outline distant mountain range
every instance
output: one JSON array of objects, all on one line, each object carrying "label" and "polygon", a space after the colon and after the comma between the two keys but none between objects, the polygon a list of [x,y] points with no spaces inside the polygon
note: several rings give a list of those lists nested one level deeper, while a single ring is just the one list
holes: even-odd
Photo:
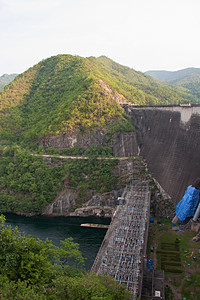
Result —
[{"label": "distant mountain range", "polygon": [[192,102],[199,102],[198,100],[200,97],[200,68],[187,68],[177,71],[167,71],[157,70],[153,71],[153,70],[145,72],[145,74],[149,75],[159,80],[168,84],[174,85],[178,87],[182,87],[187,89],[193,94],[194,98]]},{"label": "distant mountain range", "polygon": [[14,78],[18,75],[14,73],[12,74],[5,74],[1,76],[0,77],[0,91],[4,89],[3,88],[7,85],[12,81],[14,80]]}]

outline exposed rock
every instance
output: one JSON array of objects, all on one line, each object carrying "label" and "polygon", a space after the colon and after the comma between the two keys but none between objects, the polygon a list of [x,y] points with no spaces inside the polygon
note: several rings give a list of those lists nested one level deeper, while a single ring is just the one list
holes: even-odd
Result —
[{"label": "exposed rock", "polygon": [[44,138],[40,141],[40,145],[43,145],[45,149],[50,148],[48,147],[53,147],[60,150],[74,148],[72,147],[77,146],[81,148],[86,149],[90,147],[94,144],[98,147],[99,146],[109,146],[113,148],[113,152],[115,156],[122,156],[120,157],[133,156],[138,155],[138,146],[135,132],[117,133],[114,134],[109,144],[107,141],[109,137],[110,138],[108,134],[102,130],[97,130],[95,133],[88,131],[81,134],[76,132],[69,134],[64,134],[56,136],[49,136]]},{"label": "exposed rock", "polygon": [[111,97],[111,99],[112,99],[118,103],[128,104],[132,104],[124,95],[120,94],[115,90],[112,90],[104,81],[100,80],[99,81],[99,86],[101,86],[105,91],[107,95],[108,93]]},{"label": "exposed rock", "polygon": [[114,191],[111,193],[109,193],[109,199],[105,199],[107,198],[103,195],[98,194],[93,196],[89,201],[83,204],[83,207],[102,207],[106,206],[114,208],[117,204],[117,196],[114,196]]},{"label": "exposed rock", "polygon": [[125,160],[120,160],[118,165],[114,171],[116,175],[120,177],[120,184],[117,190],[115,190],[102,194],[98,193],[92,194],[94,191],[90,194],[88,201],[83,204],[82,207],[76,209],[78,201],[78,190],[75,189],[73,190],[65,188],[63,191],[58,194],[53,203],[49,204],[42,212],[43,215],[64,216],[78,216],[82,217],[87,216],[108,217],[112,217],[113,212],[115,208],[118,204],[118,199],[122,194],[124,189],[123,187],[133,179],[136,180],[141,179],[141,178],[145,180],[149,178],[149,175],[146,169],[146,165],[143,160],[139,157],[131,159]]},{"label": "exposed rock", "polygon": [[75,215],[77,216],[84,217],[93,216],[100,217],[111,218],[113,214],[114,208],[106,206],[88,206],[90,207],[85,207],[76,209],[75,211]]},{"label": "exposed rock", "polygon": [[54,202],[49,204],[42,212],[42,215],[69,215],[69,213],[73,211],[76,204],[76,200],[77,194],[76,192],[69,189],[67,190],[65,189],[55,198]]},{"label": "exposed rock", "polygon": [[154,184],[150,186],[151,192],[151,212],[154,216],[158,218],[162,217],[166,217],[170,219],[172,219],[174,215],[174,206],[170,196],[169,196],[159,183],[155,178],[152,178]]},{"label": "exposed rock", "polygon": [[81,134],[77,132],[69,133],[71,134],[67,133],[61,135],[53,136],[48,136],[44,138],[40,141],[40,145],[43,145],[46,149],[50,147],[55,147],[53,148],[62,150],[64,149],[73,148],[74,146],[78,146],[84,148],[89,148],[93,143],[97,146],[102,146],[106,144],[106,138],[107,136],[104,131],[99,130],[95,132],[95,134],[90,131],[86,132],[85,132]]},{"label": "exposed rock", "polygon": [[78,208],[74,211],[76,204],[78,195],[78,191],[67,190],[63,190],[56,198],[53,203],[50,204],[43,210],[42,215],[69,216],[90,216],[107,217],[111,217],[114,209],[117,204],[117,199],[120,194],[121,196],[121,190],[117,191],[113,191],[109,193],[109,198],[103,195],[99,194],[94,195],[90,200],[83,204],[82,208]]},{"label": "exposed rock", "polygon": [[200,240],[200,231],[192,240],[196,242],[199,242]]},{"label": "exposed rock", "polygon": [[[191,219],[191,230],[195,232],[196,232],[196,233],[200,232],[200,227],[200,222],[196,222]],[[200,235],[200,233],[199,233],[199,237]]]}]

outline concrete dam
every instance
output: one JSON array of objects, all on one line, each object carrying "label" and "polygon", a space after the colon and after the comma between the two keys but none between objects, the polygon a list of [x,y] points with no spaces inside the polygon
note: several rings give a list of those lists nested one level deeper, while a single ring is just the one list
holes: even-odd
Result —
[{"label": "concrete dam", "polygon": [[135,127],[136,131],[137,140],[139,148],[139,153],[146,160],[148,168],[154,177],[168,194],[172,199],[173,203],[177,204],[182,197],[187,186],[193,182],[198,177],[200,177],[200,105],[178,106],[145,106],[123,105],[126,112],[131,118],[132,122]]},{"label": "concrete dam", "polygon": [[[154,177],[165,191],[169,194],[174,204],[180,200],[184,193],[185,188],[200,176],[200,161],[199,157],[200,149],[200,106],[137,106],[124,104],[123,106],[126,112],[131,118],[132,122],[136,129],[135,136],[135,140],[138,145],[138,154],[144,157],[147,163],[148,168]],[[133,293],[133,299],[165,299],[164,286],[164,271],[152,270],[147,270],[146,266],[147,260],[146,252],[147,248],[148,231],[150,212],[150,191],[147,182],[141,180],[126,187],[122,196],[115,212],[108,230],[98,254],[91,270],[99,274],[107,273]],[[133,143],[129,143],[128,136],[124,135],[125,142],[120,144],[124,154],[129,151]],[[134,153],[136,154],[136,145],[134,145]]]}]

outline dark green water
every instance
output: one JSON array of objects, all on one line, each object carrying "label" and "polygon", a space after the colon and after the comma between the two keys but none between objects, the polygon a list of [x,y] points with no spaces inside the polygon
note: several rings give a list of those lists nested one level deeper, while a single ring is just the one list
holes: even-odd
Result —
[{"label": "dark green water", "polygon": [[32,217],[30,218],[22,216],[18,216],[13,214],[6,214],[6,225],[10,225],[13,227],[18,226],[19,231],[24,233],[26,235],[30,234],[32,237],[37,238],[44,240],[47,238],[53,242],[58,247],[60,240],[64,240],[65,238],[72,237],[76,243],[79,243],[82,254],[84,258],[86,258],[85,264],[87,271],[91,268],[100,246],[106,233],[106,229],[102,229],[88,228],[80,227],[80,224],[85,223],[106,224],[110,224],[110,219],[96,218],[91,217],[86,218],[64,217],[46,218],[48,217]]}]

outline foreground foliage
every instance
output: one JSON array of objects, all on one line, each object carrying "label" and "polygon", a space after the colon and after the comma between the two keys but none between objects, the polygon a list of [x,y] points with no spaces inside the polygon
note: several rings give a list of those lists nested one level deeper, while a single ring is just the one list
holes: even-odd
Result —
[{"label": "foreground foliage", "polygon": [[62,241],[60,247],[56,247],[48,240],[44,241],[30,237],[21,236],[17,228],[13,229],[4,225],[5,218],[0,215],[0,262],[1,266],[0,271],[0,299],[49,299],[91,299],[96,300],[111,299],[131,299],[130,294],[121,286],[116,282],[107,276],[97,276],[94,274],[88,274],[83,271],[84,260],[78,248],[78,244],[74,243],[71,238]]}]

